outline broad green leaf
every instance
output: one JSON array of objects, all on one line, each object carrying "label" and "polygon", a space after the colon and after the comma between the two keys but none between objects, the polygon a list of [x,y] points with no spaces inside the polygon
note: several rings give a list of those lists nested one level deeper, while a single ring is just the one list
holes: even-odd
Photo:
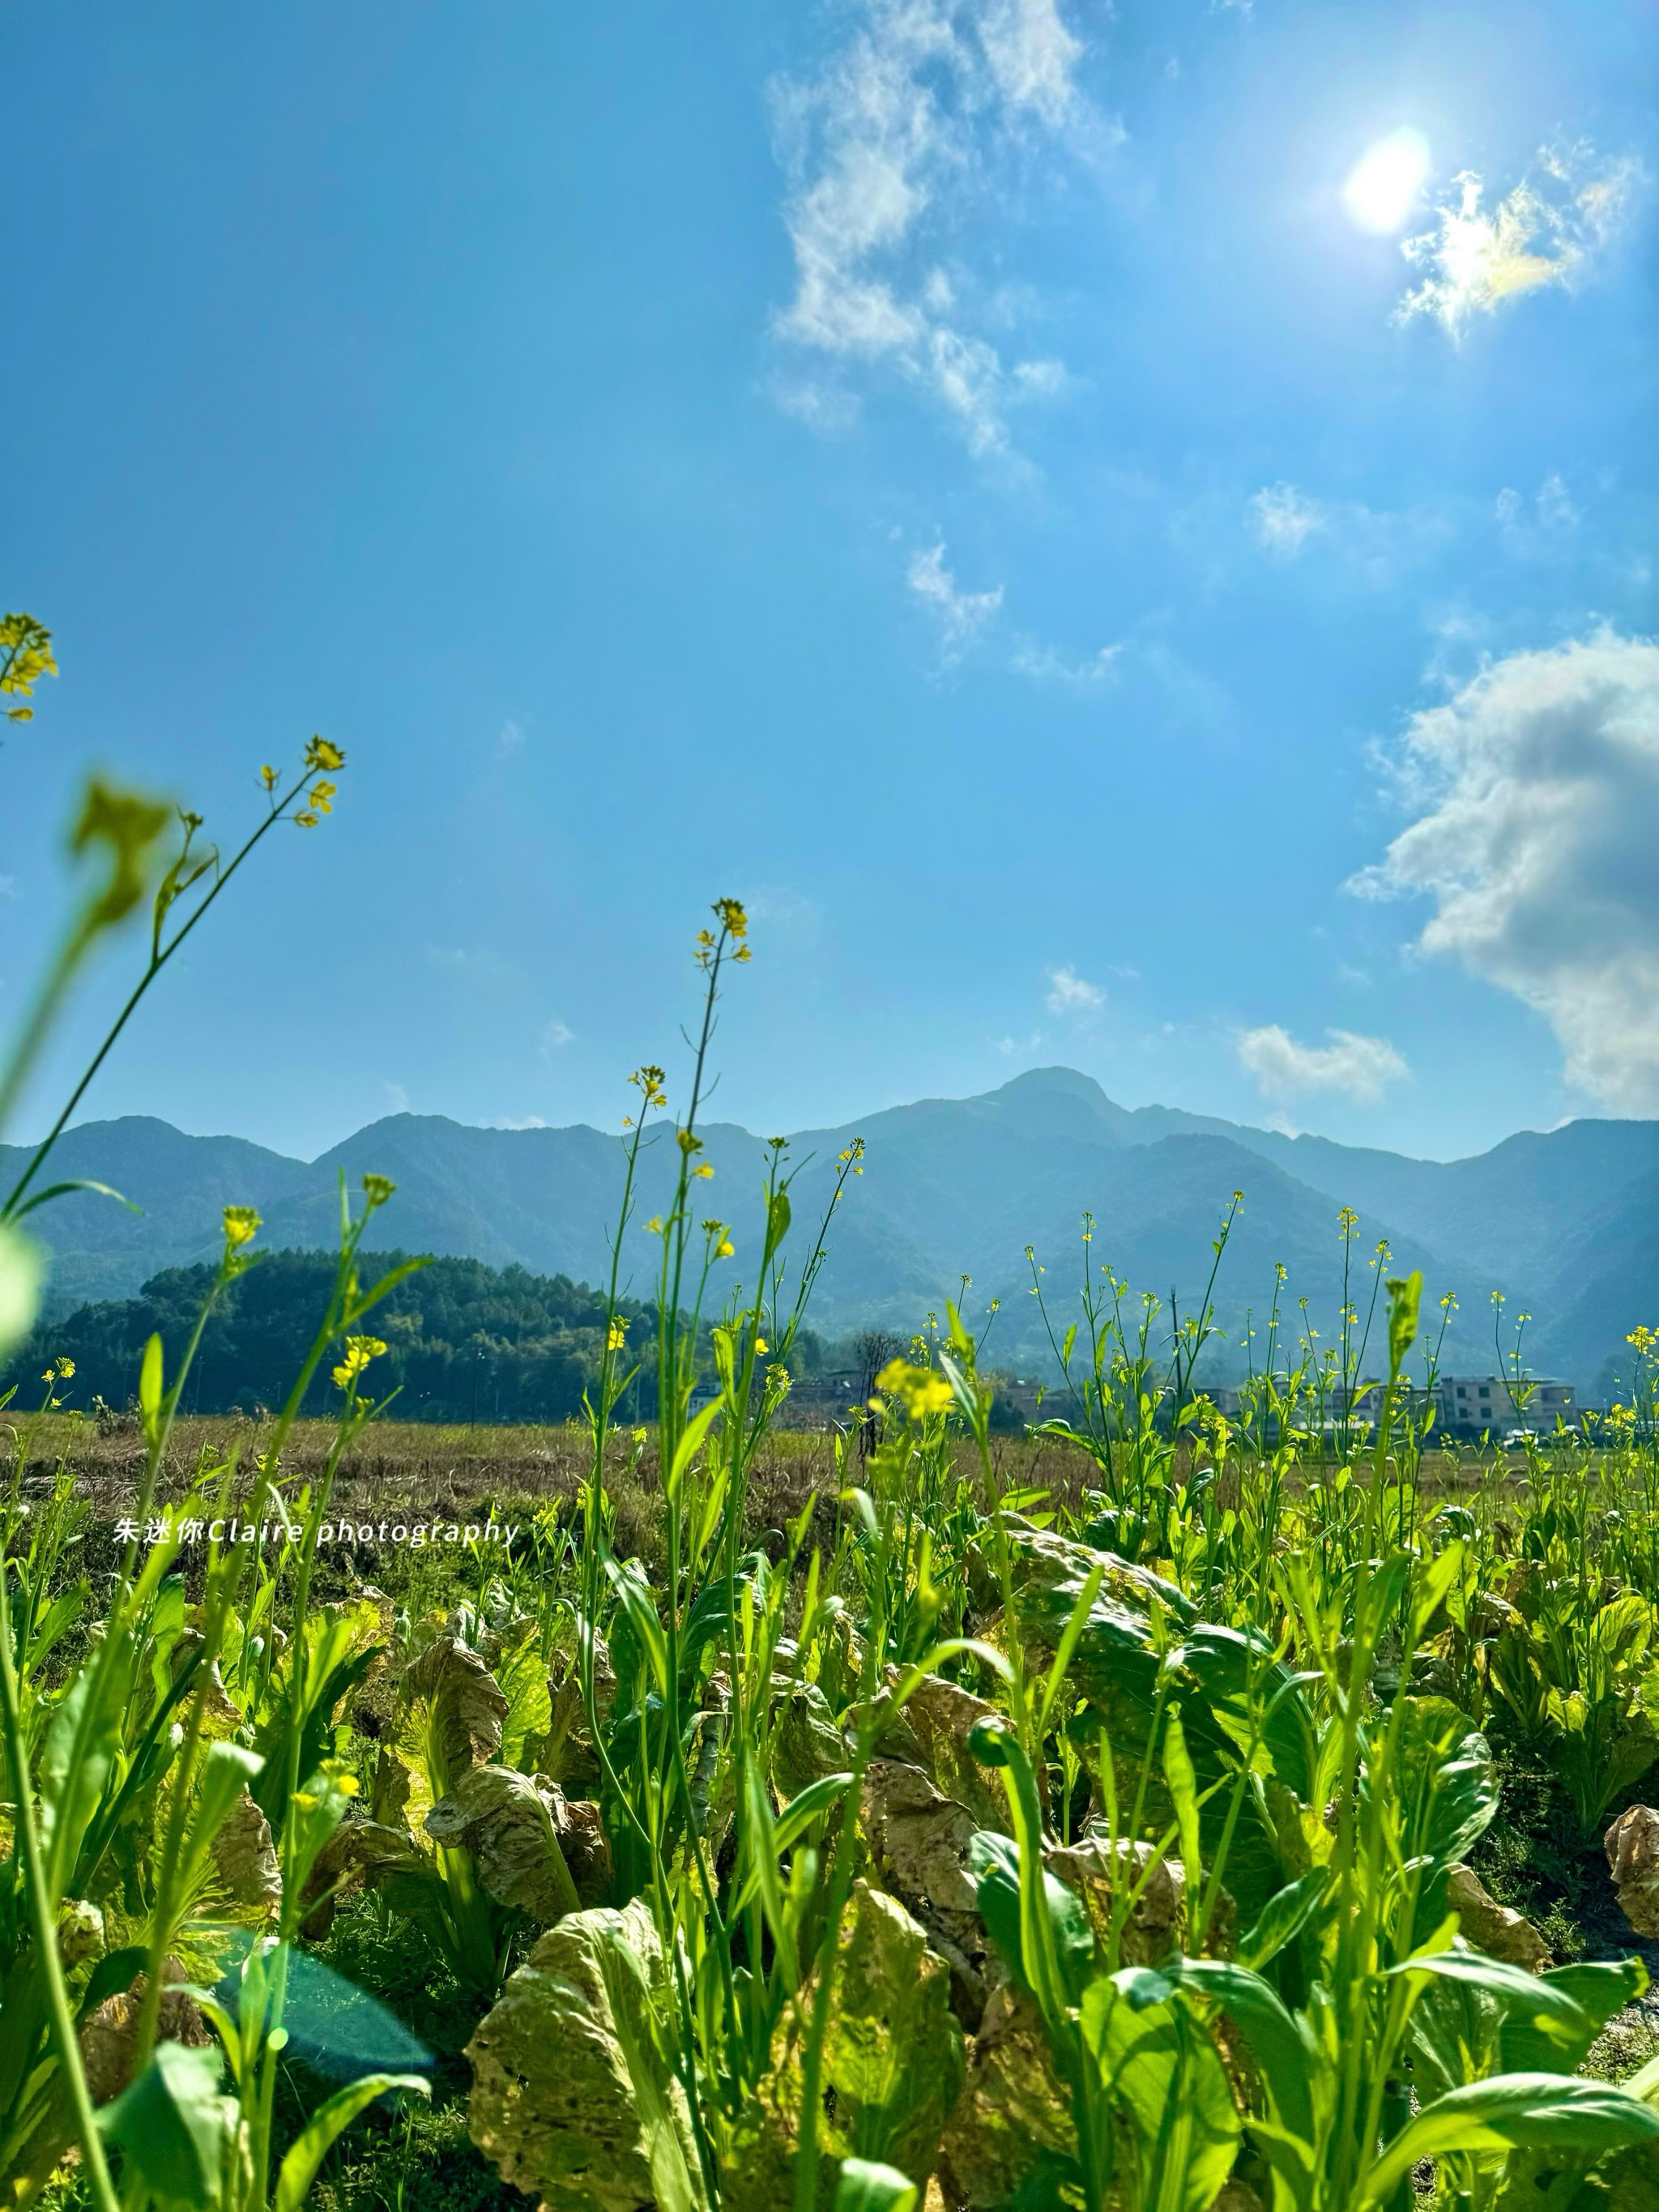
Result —
[{"label": "broad green leaf", "polygon": [[678,1498],[691,1462],[703,1444],[708,1431],[721,1410],[720,1401],[716,1397],[689,1422],[678,1443],[665,1487],[670,1498]]},{"label": "broad green leaf", "polygon": [[889,2165],[850,2157],[842,2163],[837,2180],[833,2212],[915,2212],[920,2198],[918,2190],[903,2173]]},{"label": "broad green leaf", "polygon": [[[970,1839],[969,1866],[977,1882],[976,1897],[981,1921],[1018,1988],[1031,1990],[1033,1962],[1025,1959],[1021,1915],[1019,1845],[1006,1837],[981,1830]],[[1062,1980],[1074,1994],[1079,1994],[1094,1961],[1094,1936],[1087,1909],[1076,1893],[1044,1870],[1043,1895]]]},{"label": "broad green leaf", "polygon": [[100,1680],[98,1668],[88,1664],[77,1673],[55,1713],[39,1765],[40,1821],[50,1888],[55,1899],[68,1891],[83,1841],[104,1795],[119,1741],[130,1685],[121,1668],[113,1665],[102,1671],[102,1691],[94,1709],[91,1704]]},{"label": "broad green leaf", "polygon": [[791,1205],[787,1192],[780,1190],[771,1197],[767,1229],[767,1242],[769,1249],[775,1252],[786,1238],[791,1224]]},{"label": "broad green leaf", "polygon": [[773,1840],[775,1850],[781,1851],[791,1847],[813,1821],[829,1811],[851,1784],[854,1775],[845,1771],[824,1775],[799,1791],[776,1817]]},{"label": "broad green leaf", "polygon": [[1413,1593],[1412,1614],[1413,1645],[1421,1641],[1434,1614],[1462,1571],[1466,1548],[1459,1540],[1449,1540],[1419,1577]]},{"label": "broad green leaf", "polygon": [[672,2006],[666,1961],[647,1907],[637,1899],[620,1911],[601,1909],[571,1914],[542,1936],[477,2029],[466,2051],[474,2072],[469,2123],[473,2139],[509,2183],[559,2212],[629,2212],[653,2203],[663,2212],[708,2212],[684,2092],[664,2057]]},{"label": "broad green leaf", "polygon": [[[1375,1747],[1362,1787],[1380,1790],[1399,1809],[1401,1823],[1401,1850],[1406,1858],[1427,1857],[1437,1871],[1461,1861],[1497,1815],[1499,1800],[1495,1769],[1487,1741],[1455,1705],[1438,1696],[1403,1698],[1395,1759],[1383,1771]],[[1431,1884],[1425,1890],[1434,1920],[1443,1910]]]},{"label": "broad green leaf", "polygon": [[1240,1965],[1258,1971],[1267,1965],[1297,1936],[1320,1906],[1329,1882],[1328,1871],[1322,1865],[1276,1893],[1268,1901],[1257,1921],[1238,1942],[1238,1958]]},{"label": "broad green leaf", "polygon": [[1552,2018],[1544,2034],[1539,2033],[1522,2011],[1504,2022],[1500,2037],[1500,2072],[1547,2070],[1575,2071],[1583,2063],[1595,2039],[1614,2014],[1642,1996],[1649,1983],[1647,1970],[1640,1959],[1633,1957],[1620,1960],[1584,1962],[1548,1971],[1537,1978],[1569,1996],[1581,2010],[1583,2024],[1570,2032]]},{"label": "broad green leaf", "polygon": [[300,2212],[324,2158],[337,2139],[356,2117],[383,2094],[398,2089],[429,2096],[429,2084],[419,2075],[380,2073],[365,2075],[333,2094],[313,2115],[283,2160],[274,2196],[275,2212]]},{"label": "broad green leaf", "polygon": [[1139,2203],[1169,2212],[1208,2212],[1233,2167],[1240,2135],[1240,2121],[1217,2049],[1200,2024],[1188,2012],[1164,2004],[1139,2009],[1113,1992],[1111,1983],[1095,1983],[1084,1996],[1083,2029],[1109,2094],[1127,2111],[1139,2163]]},{"label": "broad green leaf", "polygon": [[1171,1966],[1182,1985],[1212,1999],[1230,2019],[1249,2045],[1258,2064],[1274,2118],[1301,2141],[1312,2143],[1315,2134],[1311,2081],[1319,2060],[1299,2024],[1268,1982],[1243,1966],[1219,1960],[1182,1959]]},{"label": "broad green leaf", "polygon": [[502,1723],[500,1764],[515,1767],[524,1764],[527,1745],[547,1732],[552,1722],[552,1707],[546,1666],[543,1656],[539,1636],[533,1630],[497,1661],[495,1670],[497,1684],[507,1701],[507,1712]]},{"label": "broad green leaf", "polygon": [[[665,1695],[668,1683],[666,1641],[653,1595],[635,1562],[620,1563],[607,1558],[605,1563],[606,1575],[621,1604],[622,1620],[630,1632],[640,1655],[648,1667],[652,1682],[658,1693]],[[612,1632],[612,1650],[620,1673],[623,1666],[623,1638]]]},{"label": "broad green leaf", "polygon": [[1364,2176],[1354,2201],[1354,2211],[1391,2202],[1395,2191],[1421,2160],[1456,2152],[1501,2151],[1517,2147],[1601,2153],[1659,2137],[1659,2110],[1609,2084],[1542,2073],[1501,2075],[1452,2091],[1427,2106],[1397,2136]]},{"label": "broad green leaf", "polygon": [[198,2212],[220,2202],[234,2103],[219,2091],[223,2060],[218,2047],[195,2048],[171,2040],[159,2043],[145,2071],[118,2098],[97,2114],[100,2128],[118,2144],[157,2204]]}]

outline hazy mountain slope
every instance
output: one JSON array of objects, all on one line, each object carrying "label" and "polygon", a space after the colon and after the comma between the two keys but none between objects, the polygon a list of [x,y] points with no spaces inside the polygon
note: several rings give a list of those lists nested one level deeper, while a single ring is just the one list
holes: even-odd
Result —
[{"label": "hazy mountain slope", "polygon": [[[29,1228],[54,1254],[50,1293],[56,1310],[86,1300],[131,1295],[158,1267],[214,1256],[221,1248],[220,1211],[226,1204],[251,1203],[268,1213],[313,1172],[304,1164],[236,1137],[189,1137],[165,1121],[144,1115],[71,1127],[60,1141],[36,1188],[85,1178],[106,1183],[143,1211],[136,1212],[100,1194],[78,1193],[54,1201],[30,1218]],[[7,1191],[28,1163],[31,1147],[0,1146],[0,1174]]]},{"label": "hazy mountain slope", "polygon": [[[862,1135],[866,1156],[836,1217],[814,1312],[818,1326],[837,1332],[869,1319],[908,1330],[971,1276],[970,1310],[1000,1296],[1000,1341],[1023,1356],[1040,1340],[1023,1252],[1030,1244],[1068,1299],[1075,1298],[1081,1213],[1097,1217],[1091,1256],[1140,1290],[1197,1300],[1209,1269],[1211,1240],[1234,1188],[1247,1194],[1216,1297],[1234,1341],[1247,1306],[1264,1327],[1278,1261],[1288,1267],[1287,1312],[1304,1296],[1321,1330],[1331,1329],[1340,1293],[1340,1206],[1358,1210],[1356,1288],[1363,1304],[1377,1239],[1388,1237],[1397,1267],[1422,1267],[1431,1298],[1455,1289],[1463,1306],[1450,1356],[1461,1364],[1490,1364],[1487,1291],[1499,1286],[1534,1311],[1539,1358],[1586,1386],[1659,1290],[1659,1123],[1591,1121],[1512,1138],[1478,1158],[1444,1164],[1254,1129],[1164,1108],[1126,1110],[1074,1070],[1031,1070],[982,1097],[923,1100],[793,1138],[796,1265],[807,1257],[844,1148]],[[326,1247],[337,1236],[339,1170],[355,1193],[369,1169],[398,1183],[382,1242],[604,1282],[623,1171],[623,1139],[591,1128],[508,1130],[468,1127],[441,1117],[400,1115],[374,1123],[308,1164],[230,1138],[193,1138],[143,1117],[84,1125],[67,1137],[51,1172],[108,1181],[145,1209],[139,1215],[84,1194],[42,1211],[34,1225],[54,1250],[52,1305],[134,1292],[157,1269],[214,1255],[222,1205],[251,1201],[264,1214],[267,1246]],[[696,1215],[730,1224],[738,1257],[719,1280],[744,1279],[757,1253],[766,1145],[734,1124],[710,1124],[701,1159],[715,1171],[693,1187]],[[666,1129],[646,1142],[622,1265],[623,1287],[650,1297],[661,1246],[646,1224],[667,1207],[678,1156]],[[15,1146],[0,1152],[13,1174],[26,1156]]]},{"label": "hazy mountain slope", "polygon": [[1622,1395],[1628,1398],[1632,1357],[1624,1340],[1639,1324],[1659,1328],[1659,1171],[1626,1187],[1563,1248],[1559,1267],[1536,1308],[1537,1362],[1603,1396],[1600,1372],[1610,1361],[1620,1378]]},{"label": "hazy mountain slope", "polygon": [[[1228,1342],[1212,1352],[1211,1372],[1229,1376],[1242,1361],[1246,1310],[1252,1314],[1260,1360],[1275,1293],[1277,1262],[1288,1270],[1279,1302],[1293,1341],[1303,1326],[1302,1298],[1322,1345],[1332,1342],[1342,1293],[1342,1244],[1333,1201],[1238,1144],[1221,1136],[1172,1136],[1117,1156],[1097,1181],[1096,1225],[1086,1257],[1097,1270],[1105,1263],[1137,1293],[1154,1292],[1167,1304],[1171,1288],[1179,1289],[1183,1310],[1197,1305],[1210,1273],[1219,1223],[1233,1189],[1246,1191],[1216,1281],[1213,1306]],[[1461,1263],[1383,1220],[1363,1218],[1353,1249],[1350,1290],[1363,1311],[1369,1299],[1376,1243],[1387,1236],[1393,1253],[1391,1270],[1422,1269],[1429,1303],[1459,1280]],[[1054,1215],[1048,1232],[1032,1240],[1045,1267],[1044,1296],[1053,1308],[1058,1291],[1074,1300],[1084,1258],[1075,1212]],[[1029,1328],[1029,1273],[1000,1270],[993,1285],[1012,1307],[1015,1334],[1024,1342]]]},{"label": "hazy mountain slope", "polygon": [[1418,1160],[1374,1150],[1344,1146],[1322,1138],[1243,1129],[1228,1133],[1310,1186],[1466,1257],[1494,1275],[1512,1273],[1542,1285],[1553,1281],[1566,1247],[1595,1214],[1659,1167],[1659,1122],[1583,1120],[1548,1133],[1519,1132],[1482,1156],[1447,1163]]}]

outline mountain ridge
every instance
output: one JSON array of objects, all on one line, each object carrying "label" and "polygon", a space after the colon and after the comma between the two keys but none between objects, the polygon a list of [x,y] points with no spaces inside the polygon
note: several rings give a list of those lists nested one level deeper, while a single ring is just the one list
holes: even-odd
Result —
[{"label": "mountain ridge", "polygon": [[[1217,1316],[1239,1358],[1249,1313],[1259,1328],[1273,1297],[1276,1261],[1290,1267],[1285,1303],[1329,1340],[1343,1285],[1337,1211],[1351,1204],[1362,1218],[1352,1258],[1363,1304],[1377,1241],[1387,1238],[1394,1267],[1424,1269],[1426,1301],[1453,1290],[1462,1298],[1448,1349],[1461,1364],[1492,1363],[1486,1292],[1496,1288],[1538,1315],[1528,1340],[1553,1370],[1590,1390],[1659,1289],[1659,1122],[1582,1119],[1550,1132],[1517,1132],[1483,1154],[1445,1163],[1262,1129],[1163,1106],[1121,1108],[1091,1076],[1060,1067],[1025,1071],[995,1090],[962,1099],[925,1098],[791,1138],[798,1243],[827,1204],[838,1153],[861,1134],[866,1155],[837,1217],[813,1311],[831,1332],[866,1322],[909,1330],[970,1277],[969,1310],[999,1298],[998,1326],[1009,1356],[1037,1357],[1044,1342],[1024,1250],[1073,1297],[1081,1214],[1097,1218],[1089,1258],[1163,1300],[1200,1297],[1217,1226],[1235,1188],[1246,1191],[1217,1293]],[[88,1193],[53,1203],[31,1223],[52,1253],[52,1308],[132,1294],[158,1269],[214,1256],[223,1204],[256,1205],[267,1247],[329,1245],[337,1233],[337,1174],[386,1173],[399,1186],[384,1233],[402,1246],[602,1282],[621,1188],[623,1139],[586,1125],[507,1131],[405,1112],[372,1121],[307,1163],[234,1136],[191,1136],[151,1115],[78,1124],[61,1139],[52,1173],[106,1182],[144,1209],[137,1215]],[[708,1123],[702,1160],[716,1170],[698,1203],[732,1223],[740,1272],[768,1154],[763,1140],[732,1122]],[[641,1157],[639,1206],[622,1244],[623,1278],[647,1291],[657,1247],[643,1224],[666,1206],[677,1155],[648,1138]],[[0,1170],[15,1177],[28,1148],[4,1146]]]}]

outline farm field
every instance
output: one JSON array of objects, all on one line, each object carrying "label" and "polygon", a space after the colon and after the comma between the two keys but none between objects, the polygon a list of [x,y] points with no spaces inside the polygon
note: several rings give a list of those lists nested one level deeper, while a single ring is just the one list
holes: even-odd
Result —
[{"label": "farm field", "polygon": [[[130,1412],[74,1410],[74,1362],[50,1358],[33,1410],[12,1392],[0,1595],[0,1704],[10,1790],[0,1901],[0,2175],[16,2206],[463,2208],[534,2201],[555,2212],[1308,2212],[1651,2204],[1659,2191],[1659,2028],[1647,2001],[1659,1897],[1659,1496],[1654,1334],[1632,1329],[1629,1403],[1501,1455],[1444,1449],[1433,1431],[1437,1329],[1382,1249],[1328,1338],[1273,1314],[1231,1419],[1198,1385],[1213,1307],[1170,1314],[1092,1263],[1069,1298],[1032,1283],[1059,1371],[1039,1420],[1008,1435],[977,1339],[952,1304],[882,1366],[862,1417],[792,1432],[789,1361],[862,1148],[848,1146],[820,1219],[796,1224],[786,1143],[772,1146],[748,1291],[725,1289],[730,1225],[696,1215],[706,1052],[723,970],[747,954],[744,909],[723,899],[697,944],[704,1020],[684,1110],[672,1115],[660,1070],[638,1070],[619,1215],[628,1224],[642,1148],[671,1136],[679,1164],[649,1305],[606,1297],[582,1423],[518,1430],[398,1423],[375,1395],[376,1310],[422,1261],[368,1268],[365,1239],[396,1191],[373,1174],[343,1195],[338,1265],[285,1405],[270,1416],[182,1416],[207,1316],[259,1257],[258,1213],[227,1206],[220,1261],[183,1351],[149,1340]],[[1519,1413],[1532,1389],[1517,1353],[1505,1382]],[[335,1417],[299,1418],[325,1375]]]},{"label": "farm field", "polygon": [[[1350,1432],[1316,1419],[1330,1377],[1304,1364],[1246,1391],[1237,1424],[1185,1389],[1203,1320],[1164,1358],[1114,1297],[1088,1303],[1046,1426],[998,1437],[973,1338],[955,1314],[886,1368],[864,1434],[788,1431],[784,1363],[811,1285],[812,1249],[789,1280],[787,1176],[780,1163],[767,1208],[767,1298],[716,1323],[717,1395],[693,1412],[699,1332],[672,1298],[647,1346],[665,1417],[641,1430],[607,1419],[635,1367],[618,1319],[582,1425],[448,1429],[374,1418],[373,1299],[354,1254],[385,1193],[362,1194],[313,1357],[334,1359],[337,1420],[174,1419],[186,1376],[148,1358],[136,1416],[92,1421],[54,1403],[12,1415],[6,1738],[31,1779],[7,1865],[5,2175],[16,2203],[557,2208],[905,2206],[1358,2212],[1363,2206],[1647,2205],[1659,2191],[1659,2027],[1645,1996],[1659,1923],[1658,1702],[1659,1522],[1650,1340],[1634,1331],[1638,1398],[1596,1431],[1485,1458],[1420,1434],[1405,1374],[1421,1321],[1415,1279],[1389,1285],[1381,1421]],[[704,1283],[721,1224],[692,1246],[678,1206],[664,1247]],[[250,1264],[254,1227],[230,1215],[222,1277]]]}]

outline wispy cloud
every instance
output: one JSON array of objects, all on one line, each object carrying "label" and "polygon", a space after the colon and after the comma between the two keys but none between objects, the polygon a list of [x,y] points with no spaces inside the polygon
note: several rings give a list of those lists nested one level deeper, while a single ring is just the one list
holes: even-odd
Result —
[{"label": "wispy cloud", "polygon": [[1339,1091],[1359,1102],[1376,1098],[1387,1085],[1407,1077],[1410,1071],[1403,1057],[1389,1040],[1338,1029],[1326,1030],[1327,1043],[1318,1046],[1299,1043],[1279,1024],[1271,1024],[1243,1032],[1237,1040],[1238,1059],[1267,1097],[1282,1100],[1314,1091]]},{"label": "wispy cloud", "polygon": [[908,591],[929,610],[938,625],[940,665],[952,668],[995,629],[1000,632],[997,661],[1015,673],[1036,681],[1060,684],[1079,690],[1096,686],[1114,676],[1122,643],[1114,643],[1078,658],[1068,655],[1049,642],[1021,629],[1011,632],[999,622],[1004,609],[1004,587],[1000,584],[976,591],[964,589],[950,565],[943,540],[913,552],[907,566],[906,580]]},{"label": "wispy cloud", "polygon": [[[1009,142],[1064,133],[1080,107],[1074,76],[1083,48],[1053,0],[860,0],[853,33],[815,76],[774,88],[776,137],[789,184],[784,210],[796,267],[795,296],[775,320],[778,337],[834,372],[883,364],[930,395],[953,416],[975,452],[1002,447],[1008,407],[1059,382],[1058,364],[1024,359],[1008,362],[988,333],[1000,320],[957,255],[975,186]],[[785,392],[785,403],[809,419],[836,420],[848,395],[813,378]]]},{"label": "wispy cloud", "polygon": [[1309,538],[1326,526],[1328,517],[1323,505],[1284,482],[1257,490],[1248,504],[1256,540],[1267,552],[1284,558],[1295,557]]},{"label": "wispy cloud", "polygon": [[818,902],[792,887],[775,884],[750,885],[744,892],[742,902],[751,922],[784,930],[816,933],[822,921],[822,909]]},{"label": "wispy cloud", "polygon": [[1544,480],[1534,499],[1529,501],[1512,486],[1501,489],[1493,505],[1504,550],[1514,555],[1542,550],[1546,541],[1560,539],[1574,530],[1583,516],[1561,474],[1553,473]]},{"label": "wispy cloud", "polygon": [[547,1059],[574,1041],[575,1033],[562,1020],[555,1018],[546,1024],[540,1036],[538,1048],[542,1058]]},{"label": "wispy cloud", "polygon": [[952,665],[1002,606],[1004,594],[1001,585],[979,592],[963,590],[945,561],[945,547],[942,541],[913,554],[906,573],[909,590],[929,608],[939,624],[941,660]]},{"label": "wispy cloud", "polygon": [[501,1119],[489,1126],[510,1131],[539,1130],[546,1128],[550,1125],[543,1118],[533,1114],[519,1117]]},{"label": "wispy cloud", "polygon": [[401,1115],[410,1112],[410,1097],[405,1086],[399,1083],[386,1081],[383,1085],[389,1113]]},{"label": "wispy cloud", "polygon": [[1103,647],[1079,660],[1071,660],[1051,644],[1023,635],[1015,644],[1008,664],[1017,672],[1041,682],[1054,682],[1081,689],[1101,684],[1115,676],[1117,659],[1124,649],[1121,641]]},{"label": "wispy cloud", "polygon": [[527,738],[527,721],[509,716],[503,722],[498,733],[495,748],[497,757],[506,758],[522,750]]},{"label": "wispy cloud", "polygon": [[1391,844],[1380,865],[1353,878],[1348,888],[1364,896],[1427,895],[1437,909],[1417,940],[1422,951],[1454,957],[1471,972],[1516,995],[1549,1020],[1565,1054],[1566,1079],[1621,1113],[1659,1115],[1659,872],[1653,866],[1653,823],[1659,812],[1659,644],[1605,632],[1551,650],[1516,653],[1492,664],[1443,705],[1414,715],[1405,733],[1402,785],[1419,815]]},{"label": "wispy cloud", "polygon": [[1049,988],[1044,1002],[1049,1012],[1057,1015],[1085,1016],[1099,1010],[1105,1004],[1106,994],[1101,987],[1079,976],[1069,963],[1048,971]]},{"label": "wispy cloud", "polygon": [[1571,285],[1622,225],[1644,173],[1634,156],[1605,160],[1583,142],[1569,149],[1544,148],[1522,180],[1489,210],[1484,204],[1484,179],[1470,170],[1459,174],[1439,206],[1435,228],[1403,242],[1407,259],[1423,271],[1422,281],[1401,300],[1397,320],[1429,316],[1457,340],[1476,315],[1493,313],[1504,301],[1543,288]]}]

